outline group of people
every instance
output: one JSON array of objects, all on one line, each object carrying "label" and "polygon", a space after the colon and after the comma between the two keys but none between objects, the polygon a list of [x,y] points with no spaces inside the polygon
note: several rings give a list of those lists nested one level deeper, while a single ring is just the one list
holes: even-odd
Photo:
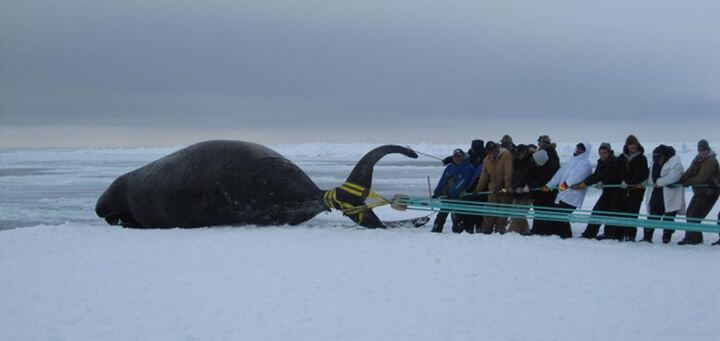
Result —
[{"label": "group of people", "polygon": [[[539,212],[561,208],[568,212],[581,208],[589,186],[601,189],[602,193],[593,208],[592,215],[610,215],[614,212],[637,216],[644,200],[651,220],[674,221],[677,215],[685,215],[688,223],[698,223],[708,215],[720,195],[720,168],[715,154],[706,140],[700,140],[697,145],[697,155],[686,170],[673,147],[661,145],[653,150],[651,163],[647,160],[643,146],[634,135],[627,136],[621,155],[616,155],[610,143],[602,143],[598,149],[599,158],[594,170],[589,158],[590,143],[577,143],[573,156],[561,166],[555,143],[546,135],[539,136],[536,144],[514,144],[510,135],[504,135],[499,142],[474,140],[467,152],[457,149],[443,161],[446,167],[434,191],[433,198],[459,199],[499,204],[513,204],[516,209],[532,209]],[[481,232],[487,234],[513,232],[523,235],[555,235],[565,238],[573,237],[570,223],[533,219],[531,227],[525,217],[505,217],[452,214],[452,232]],[[581,235],[582,238],[613,239],[620,241],[635,241],[638,228],[634,227],[606,225],[600,235],[600,225],[590,223]],[[680,245],[703,244],[702,232],[686,231]],[[448,216],[448,212],[439,212],[435,220],[432,231],[441,233]],[[652,243],[654,228],[644,228],[641,241]],[[662,243],[670,243],[674,230],[663,230]],[[684,187],[692,187],[693,195],[688,206],[685,202]],[[712,245],[720,245],[719,240]]]}]

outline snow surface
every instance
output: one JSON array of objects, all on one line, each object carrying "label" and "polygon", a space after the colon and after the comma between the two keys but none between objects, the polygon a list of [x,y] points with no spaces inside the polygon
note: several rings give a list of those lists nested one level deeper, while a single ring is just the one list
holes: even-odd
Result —
[{"label": "snow surface", "polygon": [[151,340],[284,339],[301,340],[334,339],[398,339],[609,340],[708,340],[717,338],[718,297],[718,248],[709,246],[687,247],[517,236],[432,234],[423,229],[368,230],[338,227],[214,228],[194,230],[147,231],[72,225],[41,226],[3,231],[0,240],[0,268],[3,285],[0,295],[0,334],[4,340]]},{"label": "snow surface", "polygon": [[[308,339],[575,340],[622,340],[719,339],[716,325],[720,310],[718,247],[708,245],[718,237],[707,233],[705,245],[685,247],[659,244],[660,233],[656,231],[654,244],[501,235],[433,234],[426,228],[414,229],[368,230],[355,227],[338,213],[324,214],[299,227],[222,227],[187,230],[129,230],[105,225],[92,211],[97,196],[117,176],[180,147],[131,149],[0,149],[0,230],[0,269],[0,340],[129,340]],[[273,147],[302,167],[322,189],[339,185],[357,160],[375,144],[310,144]],[[385,194],[427,195],[427,175],[436,181],[443,167],[431,159],[410,160],[395,155],[376,167],[374,188]],[[420,215],[424,212],[397,212],[385,207],[376,212],[387,221]],[[457,145],[412,146],[426,153],[442,156]],[[692,158],[694,144],[677,144],[686,168]],[[590,189],[584,208],[591,208],[600,192]],[[558,148],[564,160],[572,153],[572,143]],[[585,226],[574,225],[575,237]],[[710,217],[717,216],[717,204]],[[674,243],[683,236],[677,232]]]}]

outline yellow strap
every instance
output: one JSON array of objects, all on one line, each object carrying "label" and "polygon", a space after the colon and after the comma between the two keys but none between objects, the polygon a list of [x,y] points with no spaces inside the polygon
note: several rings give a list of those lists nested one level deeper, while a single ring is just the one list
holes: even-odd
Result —
[{"label": "yellow strap", "polygon": [[383,200],[388,201],[385,198],[373,191],[356,184],[348,182],[345,182],[339,187],[348,193],[349,193],[358,197],[365,198],[370,198],[379,200]]},{"label": "yellow strap", "polygon": [[[371,209],[392,203],[375,192],[354,183],[346,182],[340,186],[340,187],[326,191],[323,197],[324,202],[327,207],[341,210],[346,215],[358,215],[358,223],[362,222],[364,216],[364,212]],[[341,189],[347,193],[363,199],[363,202],[367,198],[378,200],[377,202],[356,206],[338,199],[336,191],[337,189]]]}]

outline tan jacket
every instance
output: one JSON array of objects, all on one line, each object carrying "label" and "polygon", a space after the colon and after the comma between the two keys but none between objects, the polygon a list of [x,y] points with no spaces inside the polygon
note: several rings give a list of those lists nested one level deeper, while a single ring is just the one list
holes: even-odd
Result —
[{"label": "tan jacket", "polygon": [[712,150],[706,158],[701,158],[697,156],[693,159],[692,163],[680,180],[685,186],[706,185],[711,187],[693,187],[693,192],[696,194],[714,194],[718,189],[714,185],[715,179],[717,179],[720,172],[720,168],[715,154]]},{"label": "tan jacket", "polygon": [[493,158],[492,155],[487,155],[483,161],[483,167],[475,192],[483,192],[487,190],[494,192],[504,189],[512,193],[513,161],[512,153],[506,149],[501,148],[496,158]]}]

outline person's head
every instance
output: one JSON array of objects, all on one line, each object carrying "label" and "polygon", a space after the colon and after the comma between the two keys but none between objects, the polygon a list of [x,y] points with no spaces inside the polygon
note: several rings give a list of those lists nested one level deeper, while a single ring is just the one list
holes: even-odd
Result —
[{"label": "person's head", "polygon": [[496,143],[492,141],[488,141],[485,146],[485,152],[490,155],[497,156],[497,155],[499,152],[499,147]]},{"label": "person's head", "polygon": [[625,145],[625,146],[627,150],[630,154],[633,154],[639,151],[639,142],[637,138],[633,135],[629,135],[626,140]]},{"label": "person's head", "polygon": [[455,164],[459,164],[463,162],[465,158],[465,152],[461,149],[456,149],[453,151],[453,155],[452,157],[453,161]]},{"label": "person's head", "polygon": [[610,144],[608,143],[602,143],[599,148],[598,151],[599,156],[602,161],[607,161],[610,157],[612,154],[612,148]]},{"label": "person's head", "polygon": [[476,140],[472,140],[471,145],[471,149],[473,152],[474,153],[480,153],[484,152],[485,147],[484,146],[484,141],[479,139],[474,139]]},{"label": "person's head", "polygon": [[676,156],[676,150],[671,146],[667,146],[666,152],[666,159],[668,160],[673,157]]},{"label": "person's head", "polygon": [[652,158],[653,162],[658,164],[659,165],[663,165],[667,160],[667,148],[666,146],[661,144],[653,150]]},{"label": "person's head", "polygon": [[528,146],[523,144],[519,144],[521,145],[516,146],[514,153],[515,156],[519,159],[524,159],[528,154]]},{"label": "person's head", "polygon": [[531,154],[537,151],[539,147],[533,144],[529,144],[528,146],[527,144],[528,149],[528,153]]},{"label": "person's head", "polygon": [[703,139],[699,141],[697,146],[698,154],[700,157],[705,158],[710,154],[710,146],[708,142],[704,139]]},{"label": "person's head", "polygon": [[547,135],[542,135],[537,139],[539,149],[544,149],[550,147],[552,144],[550,137]]},{"label": "person's head", "polygon": [[583,143],[579,143],[576,145],[576,149],[573,155],[576,156],[583,154],[586,152],[586,148],[584,144]]},{"label": "person's head", "polygon": [[513,150],[515,146],[514,147],[513,141],[511,136],[506,134],[506,135],[503,136],[500,141],[500,145],[501,147],[512,151]]}]

